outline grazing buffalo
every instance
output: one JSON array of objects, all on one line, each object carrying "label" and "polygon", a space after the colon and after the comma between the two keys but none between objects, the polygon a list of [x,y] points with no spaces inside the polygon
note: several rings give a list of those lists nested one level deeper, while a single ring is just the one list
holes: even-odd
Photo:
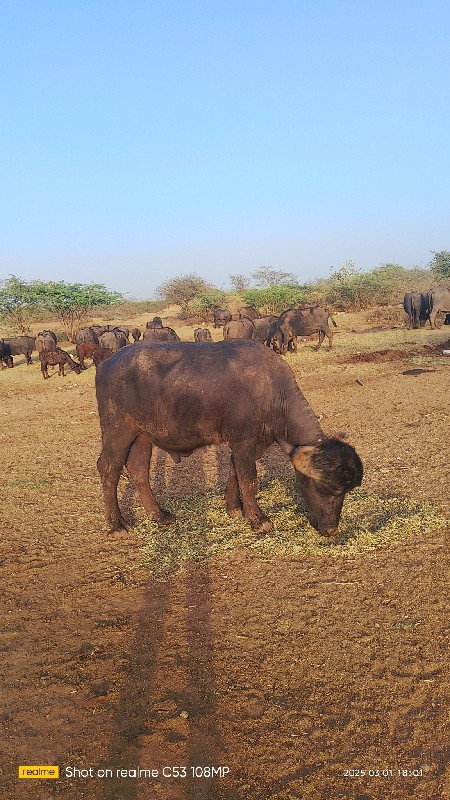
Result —
[{"label": "grazing buffalo", "polygon": [[237,313],[239,318],[246,317],[253,319],[260,318],[260,315],[258,311],[252,307],[243,307],[239,309]]},{"label": "grazing buffalo", "polygon": [[450,312],[450,288],[439,287],[432,289],[428,292],[429,310],[429,316],[431,328],[436,328],[436,318],[438,313],[443,312],[447,313]]},{"label": "grazing buffalo", "polygon": [[13,368],[13,360],[10,345],[3,340],[5,339],[0,339],[0,356],[1,368],[2,370],[7,367],[9,368]]},{"label": "grazing buffalo", "polygon": [[92,358],[96,369],[100,363],[101,363],[112,355],[112,350],[108,348],[104,348],[98,347],[94,351]]},{"label": "grazing buffalo", "polygon": [[276,351],[282,353],[286,353],[291,342],[295,353],[297,352],[297,336],[308,336],[318,331],[319,337],[319,341],[316,350],[320,348],[326,335],[329,341],[329,349],[332,348],[333,335],[328,323],[329,318],[335,327],[337,327],[335,322],[326,308],[316,305],[303,308],[291,308],[281,314],[273,337],[273,346]]},{"label": "grazing buffalo", "polygon": [[214,328],[222,327],[232,319],[232,315],[229,309],[221,309],[215,308],[213,311],[213,316]]},{"label": "grazing buffalo", "polygon": [[144,331],[143,339],[147,341],[162,342],[174,342],[181,341],[176,333],[173,328],[166,326],[158,328],[149,328]]},{"label": "grazing buffalo", "polygon": [[35,340],[35,348],[39,354],[43,350],[55,350],[57,345],[57,337],[55,333],[49,330],[45,330],[38,333]]},{"label": "grazing buffalo", "polygon": [[423,326],[429,317],[429,311],[428,294],[426,293],[414,292],[412,293],[406,293],[404,297],[403,304],[404,310],[408,317],[408,328],[416,329]]},{"label": "grazing buffalo", "polygon": [[231,516],[243,515],[255,531],[269,531],[273,526],[256,502],[257,481],[256,461],[272,443],[277,442],[288,455],[295,469],[298,488],[304,499],[310,523],[321,533],[330,536],[336,536],[345,494],[361,483],[363,472],[362,463],[354,448],[339,439],[326,436],[311,408],[299,389],[288,365],[271,350],[251,341],[224,341],[217,343],[153,343],[144,341],[120,351],[99,366],[96,377],[96,390],[103,446],[97,463],[102,482],[107,518],[112,531],[126,526],[118,505],[117,486],[124,464],[135,484],[147,514],[155,521],[165,524],[174,522],[173,516],[160,507],[149,484],[149,462],[154,445],[168,453],[177,461],[203,446],[227,442],[231,450],[231,468],[225,492],[226,509]]},{"label": "grazing buffalo", "polygon": [[110,330],[101,335],[98,343],[100,347],[104,347],[108,348],[114,352],[118,350],[127,345],[128,341],[124,333],[120,331],[116,330]]},{"label": "grazing buffalo", "polygon": [[58,365],[59,369],[59,375],[65,377],[64,367],[67,366],[78,374],[80,373],[82,368],[80,364],[75,361],[71,358],[70,354],[58,347],[54,351],[42,350],[39,354],[41,369],[44,379],[49,378],[48,370],[48,366],[54,366]]},{"label": "grazing buffalo", "polygon": [[209,329],[205,328],[196,328],[194,331],[194,342],[211,342],[212,338]]},{"label": "grazing buffalo", "polygon": [[244,316],[242,319],[232,320],[225,324],[223,331],[223,335],[224,339],[251,339],[256,338],[255,326],[252,319]]},{"label": "grazing buffalo", "polygon": [[3,341],[10,346],[12,356],[17,355],[25,355],[27,365],[28,364],[32,364],[32,359],[31,355],[35,347],[35,337],[25,335],[21,336],[4,338]]},{"label": "grazing buffalo", "polygon": [[142,334],[140,328],[136,327],[131,330],[131,335],[134,341],[138,341],[141,338]]},{"label": "grazing buffalo", "polygon": [[147,329],[151,329],[162,328],[163,326],[162,320],[159,316],[155,316],[152,320],[146,323],[146,327]]}]

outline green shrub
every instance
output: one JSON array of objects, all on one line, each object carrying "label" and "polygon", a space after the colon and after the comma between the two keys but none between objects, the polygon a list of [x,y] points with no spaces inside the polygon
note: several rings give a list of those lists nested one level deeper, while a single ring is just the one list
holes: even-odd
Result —
[{"label": "green shrub", "polygon": [[312,286],[308,284],[281,284],[281,285],[269,287],[248,289],[243,294],[243,300],[245,305],[251,306],[259,310],[262,315],[278,315],[283,311],[302,302],[313,302],[314,290]]}]

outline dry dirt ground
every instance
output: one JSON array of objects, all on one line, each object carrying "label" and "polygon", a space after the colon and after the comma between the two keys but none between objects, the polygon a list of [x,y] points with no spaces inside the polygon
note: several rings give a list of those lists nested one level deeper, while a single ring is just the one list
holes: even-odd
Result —
[{"label": "dry dirt ground", "polygon": [[[319,545],[309,552],[255,546],[247,529],[203,560],[187,558],[161,575],[155,567],[166,558],[164,540],[153,530],[152,558],[143,548],[146,526],[132,487],[122,478],[123,502],[141,523],[137,531],[110,536],[106,533],[96,462],[101,445],[94,393],[94,368],[43,381],[37,363],[27,368],[22,359],[0,375],[2,460],[1,569],[2,576],[0,797],[5,798],[86,798],[90,800],[327,800],[450,799],[449,743],[448,598],[449,469],[448,430],[450,358],[441,355],[450,331],[369,330],[363,315],[341,315],[334,350],[315,353],[309,341],[286,358],[327,433],[346,430],[365,464],[364,491],[373,503],[420,504],[422,527],[403,518],[401,536],[358,551],[349,546],[320,547],[320,536],[310,529],[304,534]],[[185,507],[185,540],[191,523],[199,553],[208,551],[210,534],[202,503],[206,491],[220,496],[226,471],[226,451],[209,449],[173,466],[158,456],[151,470],[159,493]],[[60,779],[17,779],[19,765],[59,765]],[[261,467],[268,482],[289,470],[276,447]],[[286,484],[278,499],[281,515],[290,489]],[[182,338],[190,339],[193,329],[181,328]]]}]

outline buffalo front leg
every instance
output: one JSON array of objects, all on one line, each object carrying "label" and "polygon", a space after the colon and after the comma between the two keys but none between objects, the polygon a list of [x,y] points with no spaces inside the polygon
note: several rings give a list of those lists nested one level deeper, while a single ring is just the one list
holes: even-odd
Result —
[{"label": "buffalo front leg", "polygon": [[232,458],[242,498],[243,511],[245,519],[249,522],[253,530],[260,532],[266,532],[272,530],[273,526],[270,520],[263,514],[256,501],[257,483],[256,460],[256,449],[254,443],[244,442],[231,445],[232,454]]},{"label": "buffalo front leg", "polygon": [[174,516],[162,508],[157,501],[154,495],[149,482],[149,468],[152,451],[152,443],[148,434],[143,431],[134,441],[130,448],[126,462],[127,469],[138,491],[143,506],[148,516],[153,520],[160,524],[173,524],[176,520]]}]

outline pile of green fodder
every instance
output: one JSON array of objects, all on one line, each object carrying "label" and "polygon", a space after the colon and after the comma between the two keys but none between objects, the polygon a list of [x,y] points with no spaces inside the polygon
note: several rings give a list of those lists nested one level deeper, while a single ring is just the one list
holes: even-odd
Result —
[{"label": "pile of green fodder", "polygon": [[137,532],[146,540],[141,551],[143,563],[153,576],[163,579],[181,568],[189,561],[202,561],[242,546],[256,550],[268,557],[277,556],[322,555],[326,552],[335,557],[344,557],[391,546],[413,535],[420,535],[446,526],[446,520],[431,508],[419,505],[410,499],[398,496],[381,498],[362,489],[356,489],[346,496],[339,529],[339,544],[316,532],[307,521],[304,505],[296,493],[292,477],[262,480],[258,500],[264,513],[271,518],[275,528],[270,532],[258,535],[241,519],[232,519],[226,514],[222,491],[216,490],[200,495],[170,501],[166,504],[178,520],[175,525],[160,527],[147,521],[140,522]]}]

